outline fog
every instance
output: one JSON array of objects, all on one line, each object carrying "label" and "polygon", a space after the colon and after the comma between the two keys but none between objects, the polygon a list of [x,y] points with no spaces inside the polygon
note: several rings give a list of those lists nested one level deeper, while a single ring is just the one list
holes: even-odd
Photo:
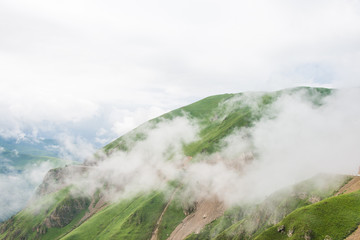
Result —
[{"label": "fog", "polygon": [[[360,141],[360,110],[355,105],[360,99],[360,89],[336,90],[332,95],[321,100],[321,104],[312,103],[317,96],[310,97],[303,91],[291,94],[283,94],[266,110],[261,118],[252,127],[236,129],[220,142],[221,150],[212,154],[201,153],[195,156],[186,156],[183,152],[183,146],[199,139],[199,135],[202,125],[186,115],[169,120],[164,119],[158,123],[145,124],[134,131],[147,136],[142,140],[134,141],[130,151],[115,151],[109,156],[103,155],[102,160],[90,168],[86,177],[68,178],[68,184],[74,184],[91,194],[99,188],[103,189],[105,195],[110,201],[133,196],[138,193],[156,190],[169,190],[168,181],[175,181],[181,185],[183,201],[196,201],[200,199],[216,197],[229,206],[242,203],[259,202],[275,191],[292,185],[320,173],[348,174],[353,175],[358,173],[360,150],[357,145]],[[256,98],[259,94],[249,93],[225,102],[221,106],[225,113],[237,108],[239,103],[249,105],[256,109]],[[105,184],[111,187],[104,188]]]},{"label": "fog", "polygon": [[25,171],[12,171],[6,174],[0,173],[0,187],[1,191],[0,198],[1,205],[0,210],[0,221],[5,220],[13,215],[17,212],[24,208],[31,197],[34,196],[36,187],[41,183],[45,175],[48,170],[55,167],[53,163],[49,161],[45,161],[40,164],[28,165]]}]

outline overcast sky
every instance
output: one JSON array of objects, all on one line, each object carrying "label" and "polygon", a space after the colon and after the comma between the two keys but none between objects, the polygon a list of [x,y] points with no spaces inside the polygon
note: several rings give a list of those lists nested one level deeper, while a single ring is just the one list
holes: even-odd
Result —
[{"label": "overcast sky", "polygon": [[209,0],[155,1],[120,1],[110,0],[94,1],[64,0],[60,1],[42,0],[1,0],[0,8],[0,136],[51,137],[56,133],[63,132],[85,138],[89,141],[101,145],[133,128],[152,117],[210,95],[232,92],[273,90],[301,85],[335,87],[359,87],[360,80],[360,0],[285,0],[213,1]]}]

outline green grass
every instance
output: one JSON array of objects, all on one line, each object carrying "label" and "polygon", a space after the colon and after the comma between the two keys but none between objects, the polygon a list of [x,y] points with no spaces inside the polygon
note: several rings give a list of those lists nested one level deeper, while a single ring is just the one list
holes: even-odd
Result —
[{"label": "green grass", "polygon": [[[85,213],[85,209],[79,212],[71,212],[74,216],[71,222],[64,227],[60,228],[55,227],[53,228],[47,228],[44,223],[45,219],[51,215],[55,211],[60,211],[64,208],[71,208],[71,204],[78,199],[73,197],[70,192],[71,187],[67,187],[55,193],[43,197],[39,199],[35,199],[29,206],[7,221],[0,226],[6,231],[0,235],[0,239],[19,239],[23,238],[30,239],[55,239],[71,230],[82,217]],[[44,234],[37,233],[37,228],[42,229],[46,229],[46,233]]]},{"label": "green grass", "polygon": [[[201,153],[208,154],[220,151],[224,144],[222,140],[236,130],[251,127],[264,116],[274,117],[270,111],[273,102],[283,94],[294,94],[302,91],[305,98],[316,106],[322,106],[324,98],[334,92],[330,89],[301,87],[270,93],[259,93],[227,94],[212,96],[175,110],[151,120],[107,145],[102,149],[108,154],[115,150],[130,151],[135,144],[147,138],[147,130],[154,128],[161,122],[183,116],[188,117],[198,123],[200,130],[198,140],[183,146],[184,154],[194,156]],[[66,201],[69,192],[64,191],[55,196],[56,201],[44,209],[39,209],[36,213],[32,210],[24,210],[12,218],[8,229],[0,236],[0,240],[7,236],[17,238],[21,237],[51,239],[62,237],[62,239],[149,239],[155,226],[157,220],[166,204],[163,193],[155,192],[143,194],[112,204],[96,214],[78,227],[77,222],[84,215],[85,211],[78,213],[70,224],[62,228],[50,228],[45,235],[39,236],[32,229],[41,224],[48,215]],[[292,192],[288,190],[275,193],[259,205],[245,206],[230,209],[223,216],[209,224],[198,234],[193,234],[187,239],[232,239],[253,238],[262,234],[268,228],[276,224],[295,209],[302,209],[310,204],[309,199],[312,195],[323,199],[331,195],[334,191],[334,186],[324,189],[314,184],[314,179],[295,185]],[[173,201],[164,215],[159,230],[159,239],[166,239],[185,216],[179,204]],[[296,195],[288,193],[307,192],[307,198],[300,198]],[[100,190],[94,194],[95,204],[100,198]],[[344,222],[350,226],[354,223]],[[326,183],[331,177],[324,179]],[[100,153],[97,158],[102,158]],[[46,197],[40,201],[46,201]]]},{"label": "green grass", "polygon": [[242,111],[237,112],[233,113],[227,117],[219,124],[214,124],[202,130],[200,134],[200,140],[189,144],[189,145],[184,146],[184,151],[186,155],[191,156],[195,156],[196,154],[205,152],[208,153],[212,153],[221,149],[219,144],[221,139],[230,134],[235,128],[246,127],[250,127],[252,122],[251,120],[252,118],[250,109],[242,109]]},{"label": "green grass", "polygon": [[[313,240],[323,240],[326,236],[330,236],[334,240],[340,240],[344,239],[356,229],[360,223],[360,191],[329,198],[315,204],[297,209],[286,217],[279,223],[266,231],[257,237],[256,240],[279,239],[304,239],[305,232],[309,234]],[[283,225],[285,226],[285,231],[294,230],[293,236],[289,238],[285,233],[280,233],[277,231],[278,227]]]},{"label": "green grass", "polygon": [[8,228],[0,237],[1,240],[6,237],[15,239],[25,237],[32,239],[36,237],[36,231],[32,230],[42,223],[45,219],[56,207],[60,203],[64,200],[69,193],[69,188],[66,188],[42,198],[38,201],[34,202],[28,207],[20,212],[2,225],[2,227],[7,228],[6,224],[9,224]]},{"label": "green grass", "polygon": [[172,118],[178,116],[182,116],[183,111],[184,112],[188,114],[193,118],[202,119],[207,119],[213,114],[215,109],[219,106],[219,104],[235,96],[235,94],[223,94],[221,95],[217,95],[208,97],[196,102],[186,106],[173,111],[168,114],[163,115],[164,118]]},{"label": "green grass", "polygon": [[123,200],[116,204],[112,204],[102,211],[96,214],[62,239],[120,239],[150,239],[152,232],[159,217],[162,211],[165,206],[163,193],[155,193],[148,194],[143,194],[128,200]]},{"label": "green grass", "polygon": [[316,105],[321,105],[323,98],[331,94],[334,90],[322,88],[298,87],[270,93],[248,93],[226,94],[211,96],[186,106],[180,108],[153,119],[115,140],[104,147],[104,151],[109,154],[114,150],[129,151],[136,142],[146,139],[146,129],[151,129],[157,126],[157,124],[165,119],[170,120],[182,116],[186,116],[197,121],[201,129],[199,140],[184,146],[184,152],[186,155],[193,156],[200,153],[212,153],[218,151],[221,147],[219,144],[222,139],[232,133],[234,129],[246,127],[250,127],[265,114],[268,107],[280,96],[284,94],[295,94],[303,91],[304,98]]},{"label": "green grass", "polygon": [[344,185],[350,178],[346,176],[340,175],[319,174],[312,178],[285,189],[276,192],[271,195],[261,203],[257,205],[243,205],[227,210],[225,214],[215,221],[209,224],[198,234],[193,234],[186,239],[191,240],[197,240],[214,239],[218,240],[231,239],[252,239],[270,227],[276,224],[293,211],[297,209],[312,204],[309,200],[313,197],[317,197],[320,199],[324,199],[333,195],[335,191]]},{"label": "green grass", "polygon": [[170,235],[186,216],[185,215],[183,211],[182,207],[179,201],[177,201],[177,198],[181,196],[177,195],[172,201],[169,206],[163,217],[159,227],[159,234],[158,236],[160,240],[164,240],[168,238]]},{"label": "green grass", "polygon": [[85,214],[85,213],[89,210],[85,209],[78,214],[76,216],[69,224],[62,228],[52,228],[48,229],[47,233],[42,237],[42,239],[47,240],[52,240],[59,239],[63,236],[70,232],[77,227],[77,225],[81,219]]},{"label": "green grass", "polygon": [[146,139],[146,134],[142,131],[142,127],[151,128],[155,127],[158,123],[165,119],[170,120],[176,117],[184,116],[185,113],[192,118],[197,119],[204,123],[209,121],[208,120],[220,103],[234,96],[234,94],[222,94],[224,95],[219,95],[208,97],[189,105],[180,108],[153,119],[131,131],[123,136],[108,144],[103,148],[106,153],[110,153],[113,149],[124,151],[128,151],[132,148],[132,143]]}]

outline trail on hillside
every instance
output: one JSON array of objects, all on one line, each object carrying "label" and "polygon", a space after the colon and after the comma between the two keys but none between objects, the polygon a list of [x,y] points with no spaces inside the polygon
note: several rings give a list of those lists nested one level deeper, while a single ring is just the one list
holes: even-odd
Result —
[{"label": "trail on hillside", "polygon": [[150,240],[157,240],[158,238],[158,232],[160,224],[162,220],[163,216],[167,210],[175,195],[178,189],[178,187],[172,194],[169,200],[168,201],[168,202],[161,214],[155,226],[155,230],[153,231],[152,236]]},{"label": "trail on hillside", "polygon": [[339,189],[339,191],[334,195],[336,196],[346,193],[351,193],[360,190],[360,176],[354,176],[349,182]]},{"label": "trail on hillside", "polygon": [[360,238],[360,227],[358,227],[352,234],[348,236],[345,240],[359,240]]},{"label": "trail on hillside", "polygon": [[209,223],[216,219],[224,214],[225,210],[224,204],[213,197],[212,199],[202,200],[197,204],[195,212],[186,217],[176,228],[171,234],[168,240],[181,240],[185,238],[192,233],[199,233],[204,226]]}]

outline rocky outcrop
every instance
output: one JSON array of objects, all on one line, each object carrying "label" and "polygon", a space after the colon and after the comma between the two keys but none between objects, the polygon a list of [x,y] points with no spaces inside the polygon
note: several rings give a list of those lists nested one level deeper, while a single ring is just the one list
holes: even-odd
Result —
[{"label": "rocky outcrop", "polygon": [[56,207],[54,211],[45,219],[43,224],[48,228],[51,228],[55,227],[59,228],[64,227],[70,223],[77,215],[81,211],[88,208],[88,207],[90,203],[90,199],[85,197],[80,197],[74,198],[69,196]]},{"label": "rocky outcrop", "polygon": [[87,172],[91,167],[82,165],[69,165],[71,166],[66,166],[62,168],[57,168],[49,170],[47,174],[45,176],[42,183],[39,186],[36,191],[35,197],[37,197],[45,195],[50,193],[55,192],[63,188],[71,183],[71,180],[78,176],[80,176]]},{"label": "rocky outcrop", "polygon": [[307,230],[304,235],[304,239],[307,240],[311,240],[312,238],[312,231],[311,230]]},{"label": "rocky outcrop", "polygon": [[285,225],[282,225],[278,227],[277,230],[279,233],[284,233],[285,231]]}]

